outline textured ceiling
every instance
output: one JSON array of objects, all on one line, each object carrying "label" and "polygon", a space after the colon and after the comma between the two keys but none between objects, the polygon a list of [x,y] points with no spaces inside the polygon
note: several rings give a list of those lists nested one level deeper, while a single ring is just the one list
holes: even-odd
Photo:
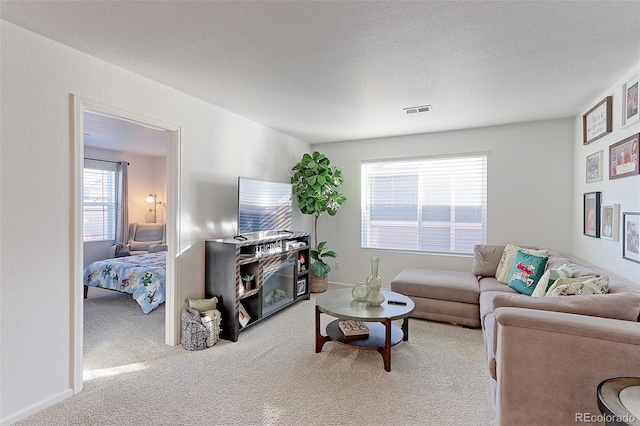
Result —
[{"label": "textured ceiling", "polygon": [[[317,1],[232,1],[115,2],[103,1],[2,1],[0,11],[3,19],[135,72],[310,143],[338,141],[440,131],[575,116],[640,60],[640,1],[530,1],[419,2]],[[432,103],[433,112],[405,115],[401,108]]]}]

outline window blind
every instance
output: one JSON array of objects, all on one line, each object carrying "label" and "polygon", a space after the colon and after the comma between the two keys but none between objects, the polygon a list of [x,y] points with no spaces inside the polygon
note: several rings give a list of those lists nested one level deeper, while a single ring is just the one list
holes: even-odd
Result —
[{"label": "window blind", "polygon": [[116,164],[107,162],[101,162],[85,160],[85,166],[83,172],[83,237],[84,241],[115,240],[116,202]]},{"label": "window blind", "polygon": [[486,243],[487,202],[487,155],[480,155],[372,162],[363,163],[361,167],[362,196],[361,209],[361,247],[368,248],[446,253],[472,254],[474,245]]}]

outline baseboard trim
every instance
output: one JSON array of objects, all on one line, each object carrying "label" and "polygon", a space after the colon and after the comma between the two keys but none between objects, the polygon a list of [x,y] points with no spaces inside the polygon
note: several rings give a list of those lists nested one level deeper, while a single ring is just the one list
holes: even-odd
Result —
[{"label": "baseboard trim", "polygon": [[29,406],[15,413],[6,416],[0,419],[0,426],[11,425],[28,417],[44,409],[68,398],[73,395],[73,390],[69,388],[51,397]]},{"label": "baseboard trim", "polygon": [[342,282],[329,281],[329,284],[334,286],[347,287],[353,287],[354,284],[340,283]]},{"label": "baseboard trim", "polygon": [[[355,283],[346,283],[330,281],[327,283],[331,286],[342,287],[346,288],[355,286]],[[385,290],[390,290],[392,289],[388,286],[384,286],[383,284],[382,289]]]}]

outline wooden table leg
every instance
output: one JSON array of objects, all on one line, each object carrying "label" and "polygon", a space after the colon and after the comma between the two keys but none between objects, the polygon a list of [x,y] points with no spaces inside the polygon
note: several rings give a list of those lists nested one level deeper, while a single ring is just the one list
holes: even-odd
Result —
[{"label": "wooden table leg", "polygon": [[391,337],[392,321],[389,319],[385,319],[385,345],[381,352],[383,359],[385,371],[390,372],[391,362]]},{"label": "wooden table leg", "polygon": [[407,317],[405,317],[402,324],[403,337],[403,341],[408,341],[409,327],[409,318]]},{"label": "wooden table leg", "polygon": [[320,310],[316,304],[315,311],[316,326],[315,335],[316,333],[315,349],[316,353],[321,352],[323,345],[328,341],[334,340],[328,336],[323,336],[320,331]]}]

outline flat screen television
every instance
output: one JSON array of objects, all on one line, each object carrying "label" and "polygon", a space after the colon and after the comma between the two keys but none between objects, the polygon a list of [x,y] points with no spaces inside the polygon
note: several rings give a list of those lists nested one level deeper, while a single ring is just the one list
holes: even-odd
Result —
[{"label": "flat screen television", "polygon": [[292,226],[292,184],[238,177],[238,234],[241,235],[253,232],[291,230]]}]

